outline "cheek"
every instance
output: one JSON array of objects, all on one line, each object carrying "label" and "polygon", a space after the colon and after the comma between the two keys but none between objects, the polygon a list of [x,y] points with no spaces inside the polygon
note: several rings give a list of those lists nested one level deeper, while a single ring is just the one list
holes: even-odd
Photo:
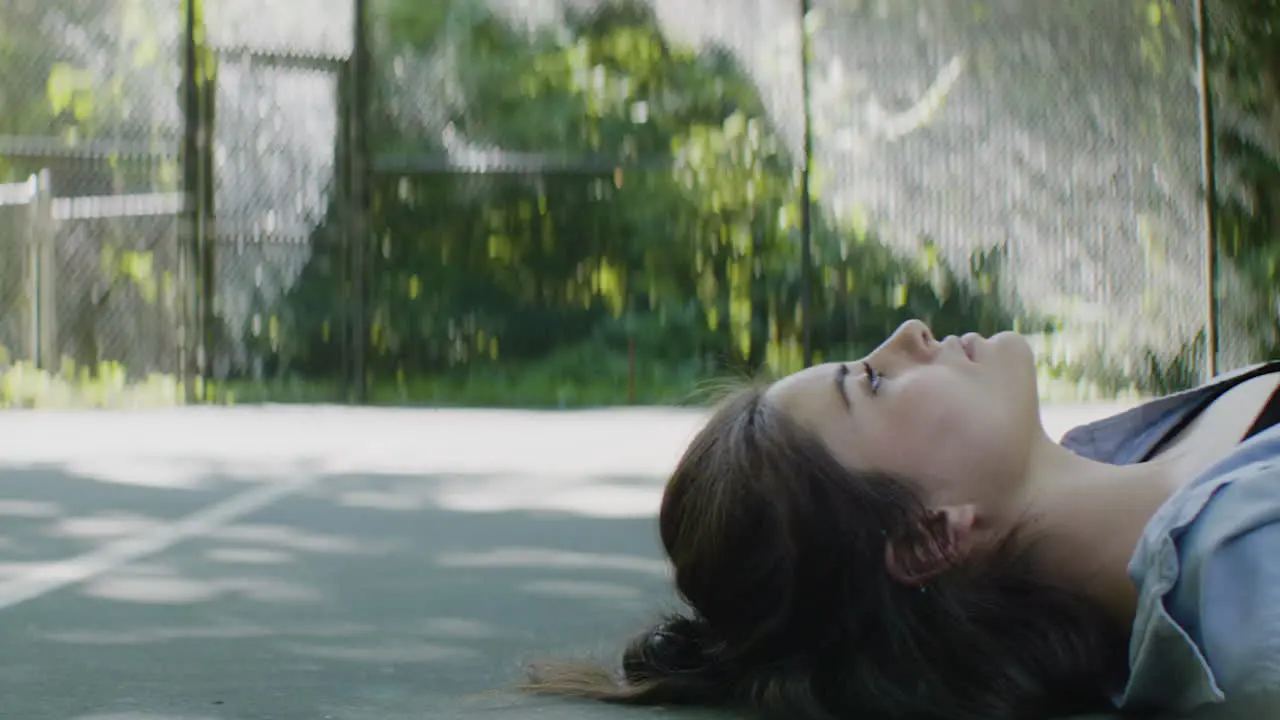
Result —
[{"label": "cheek", "polygon": [[986,431],[991,426],[982,406],[963,396],[956,384],[920,382],[898,388],[895,397],[886,396],[873,432],[865,437],[864,450],[878,468],[909,479],[929,484],[944,483],[963,483],[991,459],[991,453],[997,449]]},{"label": "cheek", "polygon": [[947,374],[939,373],[920,373],[918,376],[895,387],[892,393],[884,398],[887,411],[894,425],[907,437],[918,442],[938,441],[954,435],[957,430],[962,430],[981,408],[976,406],[968,385]]}]

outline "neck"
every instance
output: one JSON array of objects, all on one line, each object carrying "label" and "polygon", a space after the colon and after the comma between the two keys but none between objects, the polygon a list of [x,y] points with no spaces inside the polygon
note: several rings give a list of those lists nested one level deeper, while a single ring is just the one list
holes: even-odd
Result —
[{"label": "neck", "polygon": [[1101,463],[1083,458],[1045,437],[1032,453],[1027,491],[1019,498],[1008,520],[1024,522],[1029,541],[1035,542],[1035,559],[1049,580],[1080,592],[1103,608],[1117,624],[1131,625],[1136,611],[1137,590],[1127,574],[1128,563],[1148,521],[1177,488],[1176,474],[1168,463],[1157,461],[1123,466]]}]

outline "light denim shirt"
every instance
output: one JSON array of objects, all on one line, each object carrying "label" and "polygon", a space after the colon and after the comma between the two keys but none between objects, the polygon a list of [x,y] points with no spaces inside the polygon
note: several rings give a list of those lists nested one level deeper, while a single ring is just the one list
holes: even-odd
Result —
[{"label": "light denim shirt", "polygon": [[[1280,426],[1273,426],[1236,447],[1233,452],[1174,494],[1149,521],[1127,568],[1140,594],[1129,649],[1130,679],[1115,701],[1120,709],[1187,713],[1241,697],[1273,696],[1280,687]],[[1155,400],[1106,419],[1074,428],[1063,437],[1062,444],[1076,453],[1105,463],[1126,464],[1138,462],[1210,393],[1232,379],[1265,366],[1280,367],[1275,363],[1253,366],[1223,376],[1201,387]]]}]

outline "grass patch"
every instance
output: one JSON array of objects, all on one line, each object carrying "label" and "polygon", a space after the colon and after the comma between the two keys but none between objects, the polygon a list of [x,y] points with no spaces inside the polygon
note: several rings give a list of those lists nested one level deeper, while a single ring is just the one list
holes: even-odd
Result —
[{"label": "grass patch", "polygon": [[20,362],[0,369],[0,409],[136,409],[168,407],[181,403],[183,389],[175,376],[155,374],[140,379],[130,380],[124,367],[118,363],[104,362],[93,368],[76,366],[65,362],[59,373],[40,369],[30,362]]},{"label": "grass patch", "polygon": [[[626,355],[589,344],[564,349],[545,358],[532,362],[483,364],[433,376],[411,376],[402,372],[370,375],[369,403],[376,406],[537,408],[580,408],[634,405],[647,406],[699,406],[716,399],[720,387],[733,384],[732,378],[704,373],[696,362],[647,362],[642,358],[636,362],[632,400],[628,387],[629,361]],[[58,372],[43,371],[24,361],[0,368],[0,408],[69,409],[140,409],[175,406],[183,401],[183,386],[174,375],[155,374],[131,379],[124,366],[106,361],[94,367],[77,367],[65,360]],[[234,380],[197,385],[196,394],[212,405],[345,403],[346,391],[339,379],[309,379],[285,377],[262,381]],[[1139,400],[1147,395],[1133,383],[1091,381],[1083,368],[1059,358],[1043,357],[1037,368],[1041,401],[1048,404]]]},{"label": "grass patch", "polygon": [[398,372],[389,377],[372,376],[370,384],[370,402],[379,405],[410,405],[542,408],[575,408],[626,405],[685,405],[699,403],[698,389],[709,380],[700,374],[696,363],[660,363],[637,360],[633,378],[629,382],[630,362],[626,355],[588,344],[563,349],[539,360],[522,363],[497,363],[478,365],[434,376],[408,376]]}]

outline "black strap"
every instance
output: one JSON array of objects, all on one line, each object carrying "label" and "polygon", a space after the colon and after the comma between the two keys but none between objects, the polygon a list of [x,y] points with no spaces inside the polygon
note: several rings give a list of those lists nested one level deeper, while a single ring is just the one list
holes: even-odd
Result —
[{"label": "black strap", "polygon": [[[1206,395],[1192,408],[1141,458],[1140,462],[1148,461],[1162,450],[1165,446],[1179,435],[1188,426],[1211,404],[1228,391],[1245,382],[1271,373],[1280,372],[1280,361],[1268,362],[1225,383]],[[1280,413],[1280,408],[1271,409],[1277,403],[1274,394],[1264,412]],[[1259,432],[1269,426],[1264,425]],[[1279,418],[1271,423],[1280,422]],[[1255,428],[1259,423],[1255,422]]]},{"label": "black strap", "polygon": [[1277,387],[1272,393],[1263,409],[1244,437],[1246,440],[1280,423],[1280,387]]}]

